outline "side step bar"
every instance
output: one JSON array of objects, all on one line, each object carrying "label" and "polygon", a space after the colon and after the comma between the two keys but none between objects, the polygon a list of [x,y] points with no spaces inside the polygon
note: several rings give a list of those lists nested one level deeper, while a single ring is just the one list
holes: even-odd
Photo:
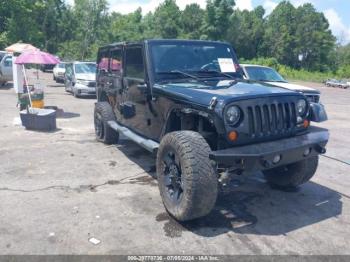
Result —
[{"label": "side step bar", "polygon": [[146,139],[141,136],[140,136],[129,129],[125,127],[120,125],[115,121],[109,121],[107,122],[110,127],[116,131],[122,134],[128,138],[141,146],[147,150],[152,153],[156,153],[159,147],[159,143],[156,142],[152,140]]}]

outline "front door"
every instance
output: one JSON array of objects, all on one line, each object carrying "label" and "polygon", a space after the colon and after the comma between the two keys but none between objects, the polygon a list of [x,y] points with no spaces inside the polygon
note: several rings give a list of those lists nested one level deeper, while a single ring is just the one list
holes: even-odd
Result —
[{"label": "front door", "polygon": [[140,133],[144,133],[147,128],[149,124],[147,119],[146,112],[147,112],[149,88],[145,83],[145,72],[143,48],[141,45],[132,45],[126,47],[125,52],[125,56],[123,85],[121,109],[122,117],[122,123],[129,127],[135,131]]}]

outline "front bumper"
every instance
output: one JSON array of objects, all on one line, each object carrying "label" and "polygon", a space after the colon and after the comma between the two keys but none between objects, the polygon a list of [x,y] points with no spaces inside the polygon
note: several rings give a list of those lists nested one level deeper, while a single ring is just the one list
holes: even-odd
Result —
[{"label": "front bumper", "polygon": [[[252,171],[269,169],[297,162],[320,154],[324,154],[326,151],[325,147],[329,138],[329,133],[327,129],[316,127],[310,127],[308,133],[301,135],[284,139],[256,144],[236,147],[211,152],[209,156],[211,160],[214,160],[217,164],[246,171]],[[280,156],[280,161],[277,163],[272,162],[276,156]],[[310,150],[310,154],[304,155],[307,150]]]},{"label": "front bumper", "polygon": [[64,78],[64,74],[57,73],[56,75],[55,73],[55,78],[58,79],[63,80]]},{"label": "front bumper", "polygon": [[78,94],[81,95],[96,95],[96,88],[94,87],[89,87],[84,85],[78,84],[76,84],[75,87],[76,89]]}]

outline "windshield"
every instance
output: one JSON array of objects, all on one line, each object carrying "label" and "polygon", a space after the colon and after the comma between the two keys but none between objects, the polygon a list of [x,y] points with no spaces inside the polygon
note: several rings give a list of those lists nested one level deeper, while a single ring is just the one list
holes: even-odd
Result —
[{"label": "windshield", "polygon": [[78,74],[88,74],[95,73],[96,71],[96,65],[92,63],[78,63],[80,64],[75,64],[75,73]]},{"label": "windshield", "polygon": [[271,82],[286,82],[286,81],[281,75],[277,73],[274,69],[265,67],[251,66],[246,66],[245,68],[249,77],[250,80],[260,81]]},{"label": "windshield", "polygon": [[160,80],[178,78],[194,78],[217,77],[242,77],[240,73],[236,72],[238,65],[237,59],[232,49],[229,45],[217,43],[206,43],[200,42],[196,43],[192,42],[186,43],[181,42],[177,43],[166,42],[164,43],[153,43],[151,46],[151,54],[155,76],[156,80]]},{"label": "windshield", "polygon": [[60,65],[59,63],[57,67],[60,68],[64,69],[65,68],[65,64],[64,63],[60,63]]}]

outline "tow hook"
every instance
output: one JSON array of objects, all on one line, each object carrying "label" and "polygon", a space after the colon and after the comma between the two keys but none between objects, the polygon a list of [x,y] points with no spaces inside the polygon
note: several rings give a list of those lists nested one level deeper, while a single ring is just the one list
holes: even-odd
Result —
[{"label": "tow hook", "polygon": [[265,168],[267,168],[267,169],[272,167],[272,162],[267,160],[262,160],[262,163]]},{"label": "tow hook", "polygon": [[321,154],[325,154],[326,152],[326,148],[323,147],[319,145],[316,145],[315,148],[317,152]]}]

